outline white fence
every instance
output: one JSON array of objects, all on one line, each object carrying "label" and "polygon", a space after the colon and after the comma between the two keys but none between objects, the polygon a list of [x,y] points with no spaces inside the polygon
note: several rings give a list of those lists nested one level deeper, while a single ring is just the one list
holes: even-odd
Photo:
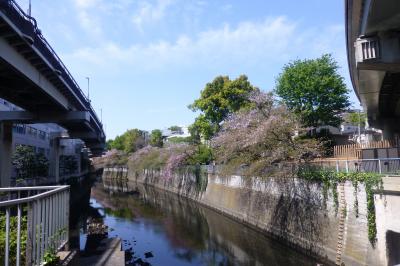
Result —
[{"label": "white fence", "polygon": [[[12,262],[18,266],[22,264],[21,257],[24,257],[27,265],[41,265],[44,261],[44,255],[48,252],[55,252],[63,248],[68,241],[69,209],[69,186],[46,186],[42,187],[24,187],[0,188],[1,197],[0,204],[0,214],[5,216],[5,232],[4,255],[4,265],[8,266]],[[24,223],[22,221],[27,218],[26,228],[23,228]],[[15,251],[10,249],[16,242]],[[15,258],[9,255],[14,254]],[[11,226],[16,224],[15,228]]]},{"label": "white fence", "polygon": [[[377,173],[387,175],[400,175],[400,158],[382,158],[380,159],[355,159],[351,160],[343,159],[332,160],[334,159],[326,160],[320,160],[309,162],[307,162],[307,165],[317,166],[326,169],[330,169],[334,171],[341,172],[360,172]],[[275,171],[279,171],[281,169],[285,169],[295,171],[298,165],[290,163],[278,163],[270,167],[271,172]],[[207,165],[206,168],[208,173],[212,174],[216,174],[220,173],[221,165]],[[246,168],[237,170],[236,174],[241,176],[241,171]]]},{"label": "white fence", "polygon": [[323,168],[335,169],[338,172],[369,172],[382,174],[395,175],[400,175],[400,158],[383,158],[379,159],[370,159],[348,160],[325,160],[317,161],[310,163],[313,165],[319,166]]}]

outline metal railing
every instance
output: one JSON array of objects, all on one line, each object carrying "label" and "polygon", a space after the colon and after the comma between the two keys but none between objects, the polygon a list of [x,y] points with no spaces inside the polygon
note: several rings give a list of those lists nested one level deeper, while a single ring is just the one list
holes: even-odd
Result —
[{"label": "metal railing", "polygon": [[310,163],[311,165],[320,166],[321,168],[332,169],[336,170],[338,172],[366,172],[383,174],[390,175],[400,175],[400,158],[381,158],[379,159],[370,159],[348,160],[325,160],[315,161]]},{"label": "metal railing", "polygon": [[27,265],[40,265],[43,263],[45,254],[49,252],[55,252],[63,248],[68,243],[69,213],[69,186],[44,186],[42,187],[26,187],[0,188],[1,199],[0,204],[0,215],[3,216],[5,232],[4,255],[0,254],[4,259],[4,265],[14,264],[18,266],[24,263]]},{"label": "metal railing", "polygon": [[[319,168],[332,170],[338,172],[347,172],[345,173],[353,172],[376,173],[384,175],[400,175],[400,158],[381,158],[377,159],[356,159],[350,160],[346,159],[328,160],[323,160],[311,161],[304,164],[305,165],[314,166]],[[266,169],[266,172],[273,172],[286,170],[290,172],[295,172],[299,165],[292,163],[280,163],[273,165]],[[206,171],[210,174],[219,174],[221,171],[221,165],[206,165]],[[243,169],[238,169],[236,175],[241,175]]]}]

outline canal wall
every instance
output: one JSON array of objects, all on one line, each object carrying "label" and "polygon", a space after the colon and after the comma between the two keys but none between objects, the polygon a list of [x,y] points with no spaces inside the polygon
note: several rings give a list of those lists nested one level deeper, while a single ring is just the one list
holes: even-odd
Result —
[{"label": "canal wall", "polygon": [[[202,173],[199,169],[180,169],[171,176],[160,170],[146,170],[140,173],[130,170],[121,176],[139,184],[145,184],[189,198],[221,213],[310,255],[313,255],[331,264],[358,265],[395,265],[400,263],[399,253],[400,233],[400,210],[399,181],[395,178],[384,178],[384,188],[387,183],[390,188],[374,196],[376,212],[377,240],[374,246],[368,241],[368,227],[366,194],[363,186],[359,185],[356,193],[352,182],[347,182],[338,186],[335,193],[331,188],[325,198],[323,184],[292,178],[245,178],[238,176],[222,177],[217,175]],[[112,171],[104,171],[104,178],[118,176]],[[334,200],[336,193],[338,201]]]}]

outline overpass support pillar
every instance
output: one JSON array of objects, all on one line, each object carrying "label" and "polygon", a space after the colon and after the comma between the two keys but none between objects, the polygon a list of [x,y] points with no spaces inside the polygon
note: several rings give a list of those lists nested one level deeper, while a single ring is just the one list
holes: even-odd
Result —
[{"label": "overpass support pillar", "polygon": [[52,140],[52,148],[51,165],[52,163],[51,170],[53,176],[54,176],[56,184],[57,183],[60,181],[60,138],[55,138],[53,139]]},{"label": "overpass support pillar", "polygon": [[0,122],[0,187],[7,187],[11,185],[12,163],[12,155],[13,149],[12,144],[13,140],[12,135],[12,130],[13,126],[12,122]]},{"label": "overpass support pillar", "polygon": [[383,122],[382,130],[383,132],[383,139],[386,140],[395,140],[398,135],[398,128],[397,124],[398,122],[394,119],[385,119]]}]

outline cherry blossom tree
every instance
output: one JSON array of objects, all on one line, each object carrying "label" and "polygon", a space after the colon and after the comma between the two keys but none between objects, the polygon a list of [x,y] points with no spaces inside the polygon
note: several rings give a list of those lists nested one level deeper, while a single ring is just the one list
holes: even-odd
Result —
[{"label": "cherry blossom tree", "polygon": [[318,156],[320,144],[315,140],[295,136],[297,132],[302,132],[301,126],[294,115],[283,105],[277,103],[271,93],[265,93],[258,90],[251,94],[250,99],[253,107],[242,110],[231,115],[223,123],[221,131],[212,140],[212,144],[216,158],[218,163],[224,165],[224,169],[226,173],[235,173],[241,169],[241,174],[250,175],[266,175],[273,165],[284,162],[298,162]]}]

